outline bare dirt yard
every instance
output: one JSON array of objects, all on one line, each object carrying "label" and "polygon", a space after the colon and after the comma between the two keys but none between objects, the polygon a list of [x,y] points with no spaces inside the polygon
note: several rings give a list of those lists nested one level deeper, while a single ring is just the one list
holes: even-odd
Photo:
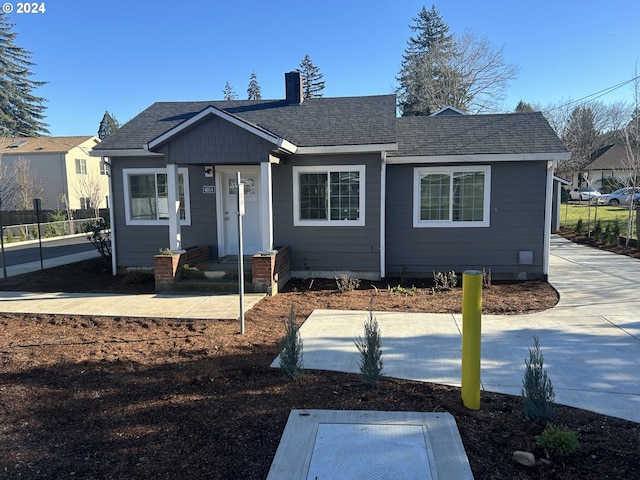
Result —
[{"label": "bare dirt yard", "polygon": [[[269,366],[278,353],[284,330],[283,322],[293,304],[299,324],[316,308],[367,310],[373,287],[365,281],[356,292],[338,293],[333,282],[292,282],[286,292],[259,302],[246,316],[246,335],[240,336],[237,321],[208,320],[182,321],[160,318],[114,318],[36,314],[0,314],[0,479],[147,479],[152,478],[265,479],[291,408],[411,411],[448,411],[455,417],[475,479],[640,479],[639,424],[559,405],[556,422],[574,430],[581,445],[575,453],[530,468],[512,461],[513,450],[527,450],[544,459],[545,453],[535,443],[544,426],[523,420],[520,397],[483,392],[480,411],[464,409],[458,388],[385,378],[376,391],[363,384],[358,375],[309,370],[299,379],[290,383]],[[152,291],[154,284],[142,275],[113,278],[97,259],[0,281],[0,290],[142,293]],[[493,285],[483,292],[484,313],[522,313],[550,309],[557,301],[557,294],[545,281]],[[461,312],[461,288],[433,293],[430,284],[406,283],[406,291],[393,293],[379,283],[373,309],[414,312]]]}]

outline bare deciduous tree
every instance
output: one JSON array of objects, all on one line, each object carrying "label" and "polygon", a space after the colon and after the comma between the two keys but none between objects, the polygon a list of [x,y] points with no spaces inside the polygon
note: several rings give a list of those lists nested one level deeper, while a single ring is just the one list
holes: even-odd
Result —
[{"label": "bare deciduous tree", "polygon": [[27,210],[32,208],[33,204],[33,199],[40,196],[44,190],[42,184],[37,177],[37,170],[32,168],[29,160],[19,156],[17,161],[14,162],[13,167],[15,188],[15,192],[13,204],[14,209],[19,210]]},{"label": "bare deciduous tree", "polygon": [[640,90],[640,80],[637,74],[637,66],[636,73],[633,83],[633,112],[630,120],[622,131],[623,135],[623,142],[625,149],[626,157],[625,161],[629,174],[629,186],[631,189],[631,197],[629,202],[627,226],[626,246],[629,245],[633,230],[634,214],[634,208],[633,195],[640,190]]},{"label": "bare deciduous tree", "polygon": [[105,176],[90,172],[86,175],[83,175],[81,179],[78,182],[75,189],[78,199],[87,199],[89,204],[87,208],[93,208],[95,219],[99,216],[100,203],[103,197],[103,192],[105,191],[106,181]]}]

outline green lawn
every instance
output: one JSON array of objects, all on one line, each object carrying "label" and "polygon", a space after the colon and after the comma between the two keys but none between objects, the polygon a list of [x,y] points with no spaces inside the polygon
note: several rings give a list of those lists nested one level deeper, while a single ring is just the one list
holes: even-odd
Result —
[{"label": "green lawn", "polygon": [[[592,231],[598,219],[601,223],[602,230],[606,229],[607,224],[612,224],[618,219],[621,234],[626,237],[628,213],[628,207],[601,206],[589,205],[585,203],[577,204],[570,204],[562,203],[560,210],[560,226],[574,229],[580,217],[584,223],[585,231],[589,226]],[[636,226],[635,228],[635,216],[637,212],[633,210],[634,220],[633,232],[635,237]]]}]

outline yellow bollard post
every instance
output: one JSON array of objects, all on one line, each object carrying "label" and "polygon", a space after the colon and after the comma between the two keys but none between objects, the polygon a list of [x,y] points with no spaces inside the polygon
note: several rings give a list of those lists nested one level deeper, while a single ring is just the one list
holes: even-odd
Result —
[{"label": "yellow bollard post", "polygon": [[464,406],[470,410],[480,410],[480,373],[481,351],[481,327],[482,305],[482,272],[474,270],[463,271],[463,301],[462,310],[463,318],[462,341],[462,364],[461,393]]}]

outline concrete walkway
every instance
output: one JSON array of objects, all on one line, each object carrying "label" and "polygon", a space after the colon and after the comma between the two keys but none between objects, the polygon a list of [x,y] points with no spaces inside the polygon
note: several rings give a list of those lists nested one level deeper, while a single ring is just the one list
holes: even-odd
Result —
[{"label": "concrete walkway", "polygon": [[[525,361],[535,335],[539,338],[548,371],[556,393],[556,402],[630,420],[640,423],[640,260],[582,247],[554,235],[552,242],[550,265],[550,281],[560,294],[560,303],[552,309],[531,315],[484,315],[482,321],[482,361],[481,372],[482,388],[488,391],[520,395]],[[383,344],[384,374],[392,377],[460,386],[462,316],[449,314],[422,314],[374,312],[380,326]],[[369,312],[316,310],[300,329],[304,345],[304,368],[359,373],[358,354],[353,340],[362,333],[362,325]]]}]

